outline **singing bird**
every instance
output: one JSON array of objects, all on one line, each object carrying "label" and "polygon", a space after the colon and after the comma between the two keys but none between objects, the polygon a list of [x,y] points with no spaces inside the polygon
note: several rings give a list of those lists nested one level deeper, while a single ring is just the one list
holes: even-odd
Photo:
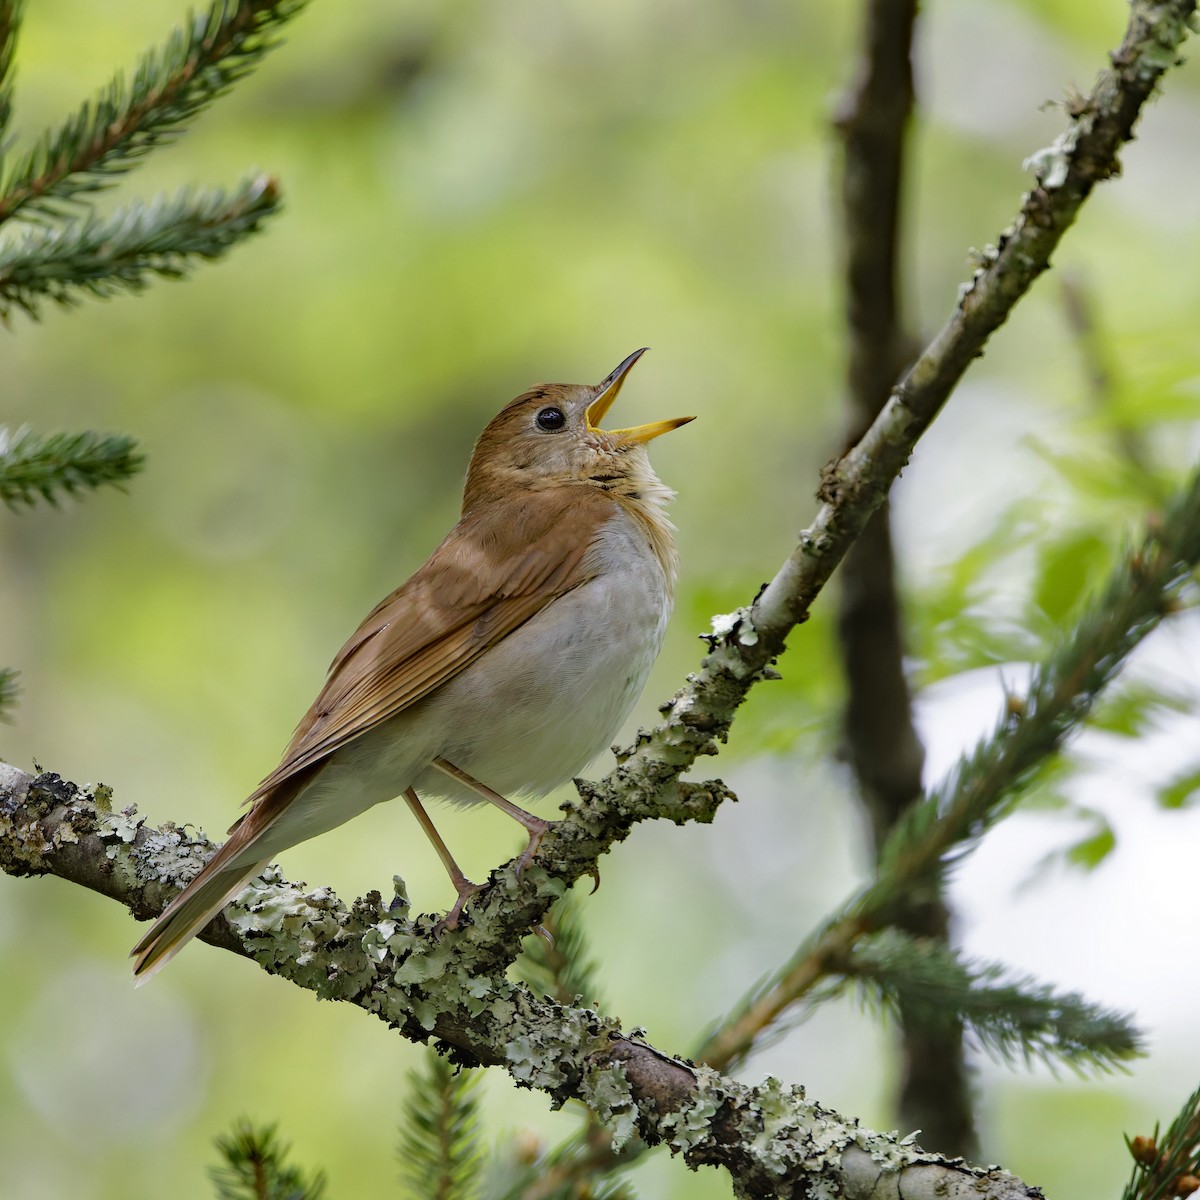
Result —
[{"label": "singing bird", "polygon": [[648,462],[647,442],[692,420],[687,416],[608,432],[599,427],[644,349],[629,355],[600,385],[542,385],[515,398],[483,429],[469,462],[460,520],[423,566],[372,610],[333,660],[326,683],[293,735],[280,763],[245,802],[251,806],[221,846],[132,951],[135,976],[144,979],[162,967],[282,850],[334,828],[376,804],[403,795],[451,876],[458,897],[441,924],[452,929],[478,886],[464,876],[429,819],[420,797],[437,797],[461,804],[492,803],[522,823],[530,837],[517,869],[530,860],[549,823],[512,804],[508,794],[543,795],[578,774],[610,741],[636,701],[662,644],[673,595],[678,561],[665,506],[675,494],[661,483]]}]

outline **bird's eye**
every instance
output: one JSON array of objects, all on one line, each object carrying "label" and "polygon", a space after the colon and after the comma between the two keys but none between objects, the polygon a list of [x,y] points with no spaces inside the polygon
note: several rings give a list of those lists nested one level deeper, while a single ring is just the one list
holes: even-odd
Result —
[{"label": "bird's eye", "polygon": [[543,430],[549,432],[559,431],[565,426],[566,419],[562,410],[556,407],[548,407],[539,411],[536,417],[536,424]]}]

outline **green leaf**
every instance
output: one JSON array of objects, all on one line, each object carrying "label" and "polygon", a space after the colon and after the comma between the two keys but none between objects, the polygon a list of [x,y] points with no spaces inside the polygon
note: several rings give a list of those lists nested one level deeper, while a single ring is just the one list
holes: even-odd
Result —
[{"label": "green leaf", "polygon": [[1082,598],[1090,591],[1112,556],[1112,549],[1108,542],[1094,530],[1080,529],[1067,537],[1047,544],[1041,553],[1032,598],[1034,603],[1054,625],[1061,624],[1077,607]]},{"label": "green leaf", "polygon": [[1184,773],[1158,789],[1156,800],[1163,809],[1183,809],[1191,806],[1200,791],[1200,767],[1196,767]]},{"label": "green leaf", "polygon": [[1115,832],[1105,820],[1102,827],[1087,837],[1077,842],[1065,851],[1064,858],[1070,865],[1089,870],[1094,869],[1112,852],[1116,844]]},{"label": "green leaf", "polygon": [[1155,727],[1160,717],[1168,713],[1187,714],[1194,710],[1192,698],[1182,693],[1172,693],[1158,687],[1137,683],[1126,683],[1107,696],[1095,711],[1090,721],[1093,728],[1127,738],[1139,738]]}]

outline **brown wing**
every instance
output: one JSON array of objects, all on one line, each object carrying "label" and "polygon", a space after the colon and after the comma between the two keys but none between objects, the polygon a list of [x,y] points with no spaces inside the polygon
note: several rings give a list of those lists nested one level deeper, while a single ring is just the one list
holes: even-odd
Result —
[{"label": "brown wing", "polygon": [[582,562],[597,528],[612,515],[614,502],[597,489],[568,486],[498,502],[464,516],[427,562],[403,585],[377,605],[335,657],[324,688],[296,730],[278,766],[246,801],[253,803],[357,737],[415,703],[560,596],[589,579]]}]

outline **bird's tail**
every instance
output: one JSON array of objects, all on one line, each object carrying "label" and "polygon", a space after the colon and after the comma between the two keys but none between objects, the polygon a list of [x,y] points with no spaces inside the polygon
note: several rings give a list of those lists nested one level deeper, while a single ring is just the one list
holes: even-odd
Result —
[{"label": "bird's tail", "polygon": [[270,860],[261,857],[262,847],[257,845],[259,829],[254,829],[251,822],[243,820],[198,874],[161,914],[147,933],[131,951],[135,979],[140,985],[167,964]]}]

